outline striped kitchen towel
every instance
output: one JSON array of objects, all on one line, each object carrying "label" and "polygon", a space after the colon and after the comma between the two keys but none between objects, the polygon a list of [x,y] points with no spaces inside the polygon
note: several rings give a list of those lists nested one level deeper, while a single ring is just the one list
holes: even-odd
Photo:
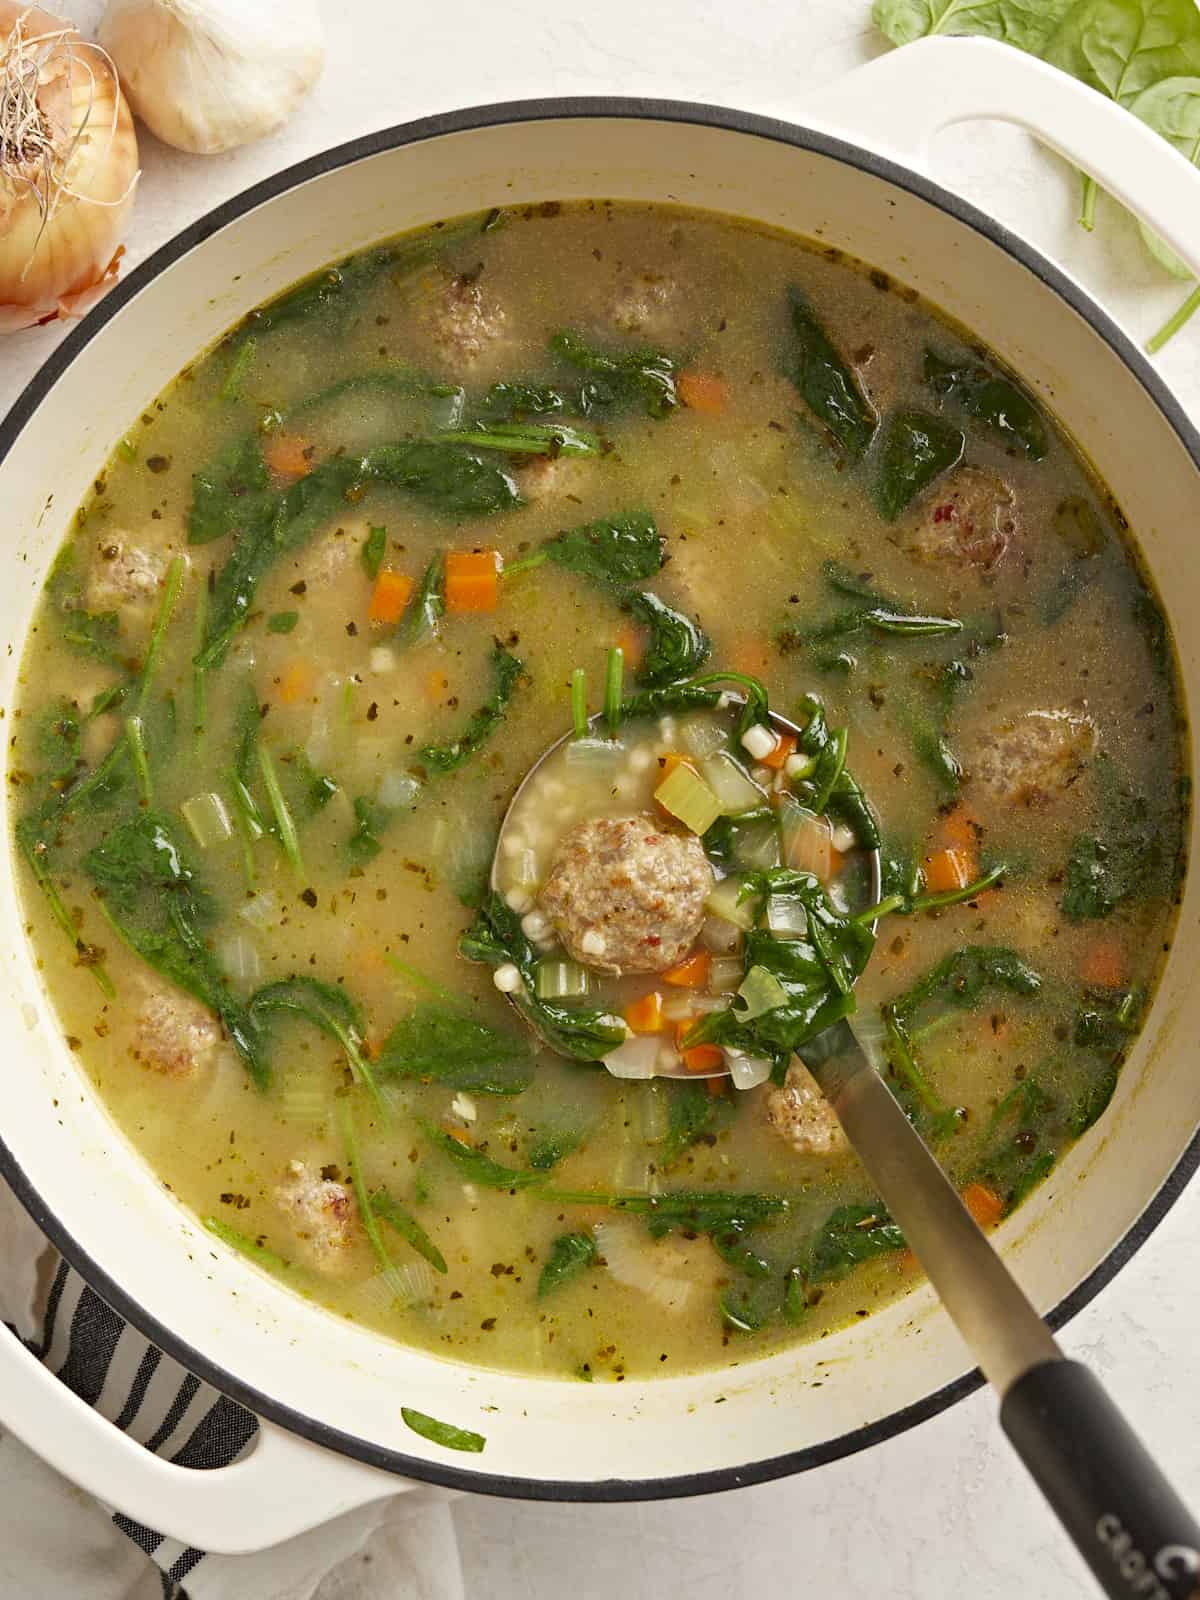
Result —
[{"label": "striped kitchen towel", "polygon": [[[248,1556],[222,1557],[184,1546],[75,1490],[15,1439],[0,1432],[0,1597],[5,1600],[186,1600],[464,1600],[450,1496],[434,1489],[411,1492],[350,1512],[275,1549]],[[195,1377],[123,1321],[46,1242],[0,1180],[0,1315],[7,1328],[0,1337],[19,1337],[73,1391],[144,1446],[183,1467],[209,1471],[229,1465],[253,1448],[258,1425],[252,1414]]]}]

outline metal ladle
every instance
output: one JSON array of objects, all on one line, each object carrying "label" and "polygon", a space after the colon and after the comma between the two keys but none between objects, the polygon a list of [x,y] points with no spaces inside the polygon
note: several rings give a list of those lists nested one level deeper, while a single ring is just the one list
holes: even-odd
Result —
[{"label": "metal ladle", "polygon": [[[815,1038],[800,1053],[838,1118],[859,1160],[986,1377],[999,1396],[1001,1427],[1104,1591],[1113,1600],[1200,1600],[1200,1527],[1088,1367],[1067,1358],[902,1110],[847,1022],[841,1021]],[[560,739],[543,754],[515,793],[514,804],[546,758],[566,741]],[[880,898],[880,857],[872,852],[872,904]],[[793,723],[772,713],[772,722],[780,731],[799,732]],[[498,847],[491,884],[498,889]]]}]

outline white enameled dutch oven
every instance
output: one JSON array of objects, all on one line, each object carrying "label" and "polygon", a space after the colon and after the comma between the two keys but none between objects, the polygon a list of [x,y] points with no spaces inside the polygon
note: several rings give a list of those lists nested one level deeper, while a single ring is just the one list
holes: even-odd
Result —
[{"label": "white enameled dutch oven", "polygon": [[[932,183],[920,170],[933,134],[948,123],[984,116],[1022,124],[1096,178],[1200,270],[1200,178],[1166,143],[1105,100],[1016,51],[979,41],[941,40],[914,45],[851,74],[793,125],[701,106],[613,100],[531,102],[460,112],[375,134],[290,169],[203,218],[139,267],[67,338],[0,427],[0,497],[6,538],[0,565],[0,705],[11,706],[21,646],[40,586],[72,513],[126,423],[197,353],[253,306],[333,258],[441,217],[545,197],[665,200],[740,214],[839,246],[909,284],[977,333],[1029,381],[1097,464],[1136,531],[1176,631],[1189,702],[1200,704],[1200,572],[1192,542],[1200,496],[1200,437],[1133,344],[1078,286],[1016,236]],[[935,1413],[975,1387],[961,1343],[927,1287],[833,1338],[729,1370],[653,1382],[591,1385],[478,1371],[395,1345],[306,1304],[212,1241],[162,1187],[111,1122],[64,1045],[33,970],[6,850],[0,853],[0,1029],[5,1067],[0,1167],[37,1222],[106,1300],[183,1364],[264,1418],[255,1453],[226,1471],[190,1473],[148,1454],[62,1387],[15,1339],[0,1336],[0,1420],[72,1480],[166,1534],[221,1552],[261,1548],[416,1480],[524,1497],[600,1500],[676,1496],[747,1484],[816,1466],[884,1439]],[[1200,933],[1200,885],[1192,875],[1166,976],[1109,1111],[997,1237],[1032,1299],[1056,1326],[1087,1302],[1151,1232],[1200,1161],[1200,989],[1193,977]],[[487,1435],[484,1454],[458,1457],[406,1429],[402,1403]]]}]

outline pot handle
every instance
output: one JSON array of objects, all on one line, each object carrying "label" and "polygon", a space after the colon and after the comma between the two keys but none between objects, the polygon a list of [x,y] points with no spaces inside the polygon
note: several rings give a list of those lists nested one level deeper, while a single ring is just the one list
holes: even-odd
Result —
[{"label": "pot handle", "polygon": [[254,1450],[230,1466],[209,1471],[181,1467],[149,1451],[94,1410],[48,1370],[14,1335],[0,1326],[0,1383],[6,1428],[65,1477],[106,1504],[184,1544],[215,1553],[241,1554],[262,1550],[308,1530],[347,1511],[417,1486],[409,1481],[338,1454],[262,1420]]},{"label": "pot handle", "polygon": [[941,130],[963,121],[996,120],[1022,127],[1089,176],[1164,240],[1200,278],[1200,181],[1194,168],[1168,142],[1115,103],[1062,72],[1008,45],[986,39],[941,37],[921,40],[892,51],[857,69],[804,101],[804,116],[928,174],[933,140]]}]

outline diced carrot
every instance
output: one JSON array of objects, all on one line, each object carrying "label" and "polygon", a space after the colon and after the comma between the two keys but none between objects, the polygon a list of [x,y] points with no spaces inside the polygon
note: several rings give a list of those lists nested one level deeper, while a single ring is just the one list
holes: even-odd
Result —
[{"label": "diced carrot", "polygon": [[658,762],[661,775],[660,781],[669,777],[674,770],[682,765],[692,765],[688,757],[678,752],[667,752],[658,757]]},{"label": "diced carrot", "polygon": [[778,735],[776,746],[769,754],[761,759],[761,764],[771,769],[778,770],[782,769],[786,761],[794,752],[796,748],[796,735],[789,733],[783,733]]},{"label": "diced carrot", "polygon": [[621,629],[616,641],[617,646],[623,651],[625,668],[629,671],[635,671],[640,664],[645,652],[645,638],[641,631],[631,626]]},{"label": "diced carrot", "polygon": [[957,848],[946,848],[938,851],[926,858],[924,865],[926,888],[934,894],[965,888],[972,882],[975,875],[973,859],[968,851]]},{"label": "diced carrot", "polygon": [[1092,987],[1115,989],[1122,987],[1126,977],[1126,966],[1124,950],[1119,940],[1112,935],[1099,937],[1091,946],[1082,961],[1081,973],[1085,983]]},{"label": "diced carrot", "polygon": [[663,981],[674,986],[684,988],[699,988],[704,986],[708,979],[711,957],[707,951],[698,951],[662,974]]},{"label": "diced carrot", "polygon": [[445,593],[447,611],[462,613],[470,612],[479,613],[493,612],[496,608],[498,595],[499,557],[496,551],[477,552],[450,552],[446,558]]},{"label": "diced carrot", "polygon": [[771,653],[769,643],[761,639],[747,637],[737,642],[729,654],[733,668],[739,672],[761,677],[767,673],[771,665]]},{"label": "diced carrot", "polygon": [[959,804],[941,820],[937,831],[939,844],[942,848],[963,850],[973,856],[977,853],[981,831],[967,807]]},{"label": "diced carrot", "polygon": [[724,380],[712,374],[695,371],[684,371],[677,376],[676,385],[679,397],[687,408],[709,415],[719,415],[723,409],[728,395],[728,387]]},{"label": "diced carrot", "polygon": [[311,441],[299,435],[275,434],[269,437],[263,449],[263,459],[269,470],[278,477],[296,479],[306,476],[312,469],[314,449]]},{"label": "diced carrot", "polygon": [[724,1061],[723,1051],[718,1045],[704,1043],[682,1051],[681,1059],[686,1070],[695,1073],[708,1073],[719,1069]]},{"label": "diced carrot", "polygon": [[379,571],[373,587],[368,610],[368,620],[374,624],[393,624],[399,622],[403,615],[415,585],[411,577],[392,568],[384,568]]},{"label": "diced carrot", "polygon": [[961,1191],[962,1203],[980,1228],[990,1227],[1001,1219],[1004,1209],[1003,1201],[991,1188],[981,1182],[972,1182]]},{"label": "diced carrot", "polygon": [[664,1025],[662,997],[658,991],[651,991],[624,1009],[624,1020],[633,1032],[641,1034],[649,1034],[661,1032]]},{"label": "diced carrot", "polygon": [[295,659],[285,668],[278,681],[278,691],[280,700],[286,704],[295,704],[309,697],[313,690],[315,682],[314,670],[310,663],[303,659]]}]

